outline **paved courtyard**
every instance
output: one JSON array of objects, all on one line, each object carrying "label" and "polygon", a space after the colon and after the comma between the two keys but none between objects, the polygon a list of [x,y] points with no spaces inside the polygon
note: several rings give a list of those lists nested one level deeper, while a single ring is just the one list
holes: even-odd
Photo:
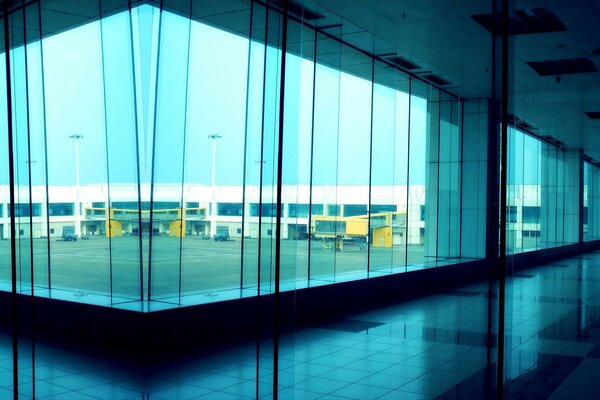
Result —
[{"label": "paved courtyard", "polygon": [[[23,239],[17,243],[17,273],[20,278],[20,289],[26,291],[30,284],[32,260],[34,279],[37,286],[46,288],[48,279],[48,259],[50,263],[52,287],[90,293],[111,293],[118,296],[135,298],[139,297],[141,275],[144,280],[144,288],[148,287],[147,278],[151,276],[152,298],[177,296],[180,289],[182,294],[201,293],[231,289],[256,287],[259,277],[263,285],[273,281],[274,269],[275,241],[270,238],[262,239],[261,250],[257,239],[238,239],[221,242],[190,236],[181,239],[167,236],[141,237],[141,252],[139,237],[121,237],[115,238],[97,237],[73,242],[39,239]],[[370,271],[390,271],[392,266],[414,265],[425,261],[423,246],[395,246],[391,248],[368,248],[353,243],[345,244],[342,251],[335,251],[317,240],[284,240],[281,245],[282,259],[281,270],[282,282],[306,282],[310,270],[310,279],[331,282],[347,279],[348,274],[366,272],[369,264]],[[0,244],[0,280],[10,281],[10,240],[2,240]],[[29,249],[32,242],[34,248],[31,257]],[[140,275],[140,257],[144,272]],[[51,258],[47,257],[49,244]]]}]

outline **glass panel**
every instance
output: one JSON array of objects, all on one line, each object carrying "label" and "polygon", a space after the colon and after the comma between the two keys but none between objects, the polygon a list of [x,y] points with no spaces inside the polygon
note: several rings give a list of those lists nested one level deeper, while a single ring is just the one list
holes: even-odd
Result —
[{"label": "glass panel", "polygon": [[[369,254],[369,269],[371,277],[374,272],[391,272],[394,261],[394,226],[393,219],[399,214],[394,214],[397,209],[394,196],[395,192],[395,163],[401,163],[405,160],[395,156],[396,125],[396,82],[401,76],[396,69],[379,62],[375,62],[374,67],[373,105],[371,151],[371,163],[370,214],[370,229],[372,233],[371,248]],[[400,264],[404,264],[403,256]]]},{"label": "glass panel", "polygon": [[509,225],[508,236],[509,249],[515,253],[559,246],[577,241],[578,235],[576,226],[579,222],[579,183],[578,173],[579,157],[577,152],[566,151],[513,128],[509,132],[509,177],[507,219]]},{"label": "glass panel", "polygon": [[[523,135],[523,197],[521,213],[521,234],[523,247],[523,251],[534,250],[539,247],[540,233],[540,214],[541,210],[540,203],[540,169],[541,143],[534,138],[528,135]],[[531,207],[532,212],[526,220],[525,216],[525,211],[526,207]]]},{"label": "glass panel", "polygon": [[[337,215],[330,215],[331,207],[337,210],[337,193],[338,163],[340,90],[341,86],[341,46],[339,42],[325,35],[317,33],[314,99],[313,124],[313,140],[311,204],[323,204],[323,208],[312,207],[310,232],[311,236],[309,278],[312,284],[316,284],[333,281],[335,270],[335,254],[339,239],[338,231],[343,229],[343,222],[338,220]],[[340,28],[332,28],[337,32]]]},{"label": "glass panel", "polygon": [[448,167],[450,171],[449,193],[449,250],[448,257],[452,259],[457,258],[461,256],[461,198],[462,178],[461,170],[462,148],[460,121],[462,110],[461,104],[457,99],[452,97],[450,99],[450,117],[449,121],[450,139],[449,137],[450,146],[449,150],[450,154]]},{"label": "glass panel", "polygon": [[[2,221],[2,225],[0,229],[0,259],[0,283],[3,290],[11,291],[11,235],[10,214],[9,159],[9,153],[7,144],[0,146],[0,184],[4,188],[0,193],[0,217]],[[0,112],[2,116],[7,115],[7,95],[6,66],[4,49],[3,45],[2,52],[2,60],[0,63]],[[8,138],[8,118],[0,118],[0,134],[2,138]],[[3,38],[2,43],[4,43],[3,29],[0,34]],[[6,23],[3,19],[2,24]]]},{"label": "glass panel", "polygon": [[541,231],[540,244],[542,248],[554,247],[556,244],[557,230],[556,232],[557,212],[557,188],[556,184],[557,180],[557,149],[553,146],[546,143],[542,143],[541,160],[541,214],[540,225]]},{"label": "glass panel", "polygon": [[446,98],[446,93],[440,93],[440,97],[438,105],[439,109],[439,133],[437,174],[438,178],[437,209],[436,253],[436,259],[448,258],[451,254],[450,243],[450,209],[451,187],[451,165],[450,161],[451,155],[452,131],[451,127],[452,115],[452,108],[451,101]]},{"label": "glass panel", "polygon": [[569,244],[579,242],[580,206],[580,185],[583,185],[584,178],[579,176],[583,170],[581,167],[583,161],[581,157],[582,153],[580,150],[566,150],[564,154],[564,188],[563,192],[564,200],[564,244]]},{"label": "glass panel", "polygon": [[557,149],[556,162],[556,229],[556,235],[555,246],[560,246],[565,244],[565,228],[564,224],[565,216],[565,161],[565,151],[561,149]]},{"label": "glass panel", "polygon": [[583,215],[582,219],[583,223],[583,240],[585,241],[589,240],[590,236],[589,231],[590,224],[589,223],[589,217],[590,203],[589,199],[590,191],[590,178],[592,165],[588,162],[583,162],[583,175],[582,179],[583,189]]},{"label": "glass panel", "polygon": [[[429,243],[426,254],[425,244],[427,239],[426,229],[435,229],[434,220],[430,223],[427,218],[435,215],[436,209],[435,194],[437,190],[437,184],[430,186],[429,182],[436,177],[437,168],[428,168],[427,162],[432,161],[428,150],[437,149],[437,146],[432,146],[430,136],[437,138],[437,131],[432,134],[429,126],[428,101],[430,97],[430,89],[429,85],[417,80],[412,80],[410,98],[409,153],[407,202],[408,211],[407,232],[407,270],[422,268],[423,262],[435,256],[434,243]],[[431,206],[431,210],[426,209]]]},{"label": "glass panel", "polygon": [[[260,155],[258,164],[260,168],[260,183],[258,201],[259,206],[258,241],[259,260],[258,295],[263,296],[275,293],[276,243],[276,232],[279,228],[276,224],[277,202],[278,160],[280,109],[282,53],[280,49],[282,42],[282,16],[277,12],[266,8],[265,28],[265,44],[263,93],[262,126]],[[279,333],[274,326],[275,313],[280,311],[269,306],[271,297],[267,297],[262,304],[263,320],[265,324],[259,328],[262,333],[262,339],[258,344],[258,349],[257,353],[260,370],[257,375],[258,397],[269,395],[275,390],[279,389],[275,383],[275,375],[279,373],[277,368],[279,344]]]},{"label": "glass panel", "polygon": [[[15,120],[17,187],[16,212],[20,269],[24,282],[30,280],[32,253],[38,285],[112,296],[112,303],[148,298],[181,305],[183,294],[200,294],[185,300],[188,304],[244,296],[274,292],[275,238],[281,232],[283,289],[295,289],[305,278],[320,284],[367,277],[368,270],[388,273],[434,265],[461,257],[461,106],[456,98],[402,73],[337,40],[344,37],[338,24],[319,34],[294,19],[289,24],[283,153],[282,225],[276,228],[279,119],[282,19],[278,12],[253,3],[254,11],[239,11],[242,20],[252,22],[250,39],[246,28],[202,17],[192,15],[192,3],[166,1],[161,8],[143,4],[123,13],[125,3],[99,3],[101,19],[14,49]],[[558,192],[555,183],[565,181],[565,154],[554,149],[555,186],[547,185],[546,198],[554,196],[554,213],[565,214],[565,191]],[[556,237],[543,239],[550,243],[563,243],[564,220],[548,228]],[[508,207],[515,224],[520,221],[522,204]],[[81,275],[82,258],[95,264]],[[527,232],[514,240],[540,237]]]},{"label": "glass panel", "polygon": [[[284,99],[284,136],[282,159],[282,215],[281,226],[280,291],[286,291],[304,288],[308,285],[308,236],[310,201],[310,171],[311,163],[312,115],[315,35],[314,31],[296,22],[288,20]],[[294,333],[279,339],[276,351],[276,372],[278,380],[277,389],[281,398],[289,397],[290,387],[304,380],[304,375],[296,373],[295,369],[303,359],[296,359]],[[285,317],[287,321],[296,312],[295,307],[285,308]]]},{"label": "glass panel", "polygon": [[264,92],[263,105],[261,147],[259,160],[261,182],[259,190],[259,205],[260,203],[258,240],[259,250],[259,294],[264,295],[275,291],[275,247],[276,227],[277,176],[278,172],[277,168],[279,125],[279,119],[281,59],[281,28],[282,19],[279,13],[267,10],[265,42],[266,41],[263,90]]},{"label": "glass panel", "polygon": [[408,252],[410,247],[412,255],[412,247],[409,239],[408,222],[409,218],[408,197],[409,189],[408,182],[409,162],[410,158],[409,149],[410,105],[410,89],[411,83],[410,78],[396,71],[395,111],[393,178],[394,185],[393,190],[394,203],[397,205],[396,210],[392,217],[393,267],[397,267],[392,272],[402,272],[406,271]]},{"label": "glass panel", "polygon": [[[24,46],[20,46],[13,49],[11,53],[12,102],[13,144],[13,165],[15,177],[15,205],[9,209],[15,216],[16,252],[16,267],[17,291],[31,294],[32,284],[32,247],[34,230],[39,230],[38,223],[34,227],[34,219],[39,222],[41,204],[32,201],[30,181],[30,147],[27,88],[28,83],[26,50]],[[24,30],[15,28],[10,39],[14,47],[23,42]],[[20,10],[12,15],[11,22],[18,27],[23,26],[24,18],[24,11]]]},{"label": "glass panel", "polygon": [[261,176],[264,165],[262,158],[263,103],[265,82],[266,36],[267,12],[265,8],[253,2],[252,9],[251,26],[247,65],[248,71],[245,130],[244,179],[243,195],[244,207],[244,218],[242,252],[242,289],[250,289],[244,294],[251,295],[256,295],[258,286],[260,257],[259,252],[259,237],[263,237],[260,228],[260,216]]},{"label": "glass panel", "polygon": [[[41,204],[32,201],[32,188],[30,182],[30,171],[31,167],[29,125],[27,59],[27,49],[23,46],[25,30],[25,11],[21,9],[10,15],[9,22],[13,27],[7,40],[11,43],[13,49],[10,53],[10,65],[12,104],[12,132],[8,132],[12,137],[12,143],[15,203],[9,206],[9,216],[14,215],[15,241],[15,275],[11,277],[16,280],[16,291],[25,294],[31,294],[33,290],[33,234],[38,228],[41,211]],[[19,337],[30,332],[30,327],[25,324],[17,326],[14,330],[10,330],[11,323],[6,319],[6,327],[7,331],[17,335],[13,337],[12,355],[18,360],[18,364],[4,364],[8,369],[6,376],[11,384],[17,376],[20,382],[25,381],[24,372],[34,369],[32,348],[30,344]],[[32,391],[34,385],[23,385],[18,388],[12,387],[16,399],[19,389],[23,392]],[[13,312],[23,312],[25,307],[9,302],[8,307],[14,306]],[[12,290],[11,286],[7,286],[7,290]],[[7,148],[6,143],[2,147]]]},{"label": "glass panel", "polygon": [[[213,27],[201,21],[193,21],[191,28],[187,116],[186,154],[184,188],[184,198],[195,203],[186,213],[186,234],[182,247],[183,267],[183,293],[204,293],[225,290],[239,289],[241,282],[241,254],[243,235],[243,215],[249,211],[243,201],[246,104],[247,100],[249,40]],[[244,26],[249,25],[249,12],[243,22]],[[226,293],[238,295],[239,291]],[[219,269],[215,269],[215,263],[219,263]]]},{"label": "glass panel", "polygon": [[310,170],[311,166],[312,122],[315,34],[313,30],[289,20],[286,65],[284,113],[284,130],[282,184],[283,217],[281,228],[282,233],[281,252],[281,290],[292,290],[298,287],[306,287],[308,278],[308,248],[310,197]]},{"label": "glass panel", "polygon": [[339,95],[339,118],[337,148],[337,155],[336,203],[340,205],[340,216],[336,218],[337,224],[335,240],[335,249],[334,278],[336,282],[367,277],[368,263],[368,247],[372,240],[373,235],[369,233],[369,219],[365,208],[369,202],[371,129],[372,83],[373,60],[346,46],[341,47],[341,69]]},{"label": "glass panel", "polygon": [[[137,9],[132,13],[120,13],[100,20],[101,34],[102,75],[104,93],[103,104],[104,112],[103,119],[98,126],[104,128],[103,136],[95,143],[96,157],[94,164],[106,184],[98,187],[98,195],[89,199],[84,210],[85,214],[87,229],[94,227],[94,234],[90,235],[90,242],[110,251],[103,259],[110,262],[112,302],[146,299],[142,292],[142,249],[148,249],[147,245],[142,247],[143,230],[140,206],[140,171],[145,171],[147,159],[138,153],[138,146],[142,152],[146,145],[142,138],[138,144],[138,127],[143,129],[145,125],[138,123],[141,113],[137,113],[135,96],[136,82],[134,77],[132,32],[138,32],[136,23],[143,10]],[[84,137],[80,143],[88,143],[88,137]],[[102,9],[102,13],[111,11]],[[144,103],[138,102],[138,106]]]},{"label": "glass panel", "polygon": [[[48,203],[74,203],[74,217],[49,216],[49,232],[51,256],[51,284],[54,295],[58,295],[57,289],[76,290],[92,294],[107,294],[111,293],[110,280],[108,239],[104,236],[91,237],[91,231],[99,231],[104,224],[104,219],[87,218],[86,213],[92,201],[105,200],[107,186],[104,99],[101,26],[99,22],[95,22],[46,38],[43,42],[43,70],[46,118],[48,185]],[[43,14],[41,19],[53,18],[48,14]],[[89,237],[89,241],[81,240]]]},{"label": "glass panel", "polygon": [[[182,281],[181,276],[182,268],[181,250],[182,238],[185,233],[184,220],[182,213],[183,205],[184,156],[187,127],[187,115],[188,74],[190,51],[190,19],[167,12],[161,12],[160,17],[156,86],[150,90],[155,90],[154,139],[153,145],[151,202],[149,211],[149,224],[151,228],[149,233],[150,257],[150,280],[149,299],[180,303]],[[211,213],[216,217],[216,204],[213,191]],[[190,15],[188,10],[183,9],[182,13]],[[195,200],[186,197],[186,201]],[[188,3],[185,9],[192,6]]]},{"label": "glass panel", "polygon": [[[600,168],[593,164],[587,162],[587,175],[585,178],[587,181],[587,191],[584,185],[584,207],[587,205],[587,212],[585,208],[584,209],[584,223],[587,222],[587,240],[596,240],[600,238],[600,207],[599,209],[600,201]],[[587,199],[587,203],[585,203],[586,197]]]},{"label": "glass panel", "polygon": [[[39,29],[40,14],[38,6],[34,4],[25,8],[25,24],[27,28],[28,42],[26,46],[27,68],[27,96],[29,137],[28,152],[26,161],[30,176],[32,211],[31,247],[33,266],[33,280],[36,292],[49,287],[49,226],[48,222],[49,210],[47,209],[46,158],[44,98],[41,37]],[[69,215],[74,216],[74,204],[71,204],[71,211]]]}]

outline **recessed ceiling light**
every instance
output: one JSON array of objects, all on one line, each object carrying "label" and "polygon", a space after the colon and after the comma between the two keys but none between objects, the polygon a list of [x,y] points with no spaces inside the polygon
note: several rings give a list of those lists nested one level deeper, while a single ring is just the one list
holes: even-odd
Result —
[{"label": "recessed ceiling light", "polygon": [[449,82],[443,78],[437,75],[431,74],[427,74],[429,75],[423,75],[423,79],[424,78],[437,85],[442,86],[448,85],[451,83]]},{"label": "recessed ceiling light", "polygon": [[596,119],[600,119],[600,111],[591,111],[589,112],[585,112],[585,113],[588,117],[588,118],[596,120]]},{"label": "recessed ceiling light", "polygon": [[407,70],[411,70],[420,69],[422,68],[418,65],[403,57],[398,56],[394,55],[395,56],[389,57],[388,56],[387,60]]},{"label": "recessed ceiling light", "polygon": [[546,76],[550,75],[555,76],[568,74],[572,74],[596,72],[599,70],[594,63],[588,58],[576,58],[574,59],[563,59],[555,60],[535,61],[527,62],[527,64],[537,72],[541,76]]},{"label": "recessed ceiling light", "polygon": [[[565,31],[567,30],[565,26],[553,12],[546,8],[533,8],[528,10],[518,9],[511,11],[509,17],[509,34],[513,35],[541,33]],[[474,20],[496,36],[502,36],[502,13],[496,13],[494,14],[480,14],[471,16]]]}]

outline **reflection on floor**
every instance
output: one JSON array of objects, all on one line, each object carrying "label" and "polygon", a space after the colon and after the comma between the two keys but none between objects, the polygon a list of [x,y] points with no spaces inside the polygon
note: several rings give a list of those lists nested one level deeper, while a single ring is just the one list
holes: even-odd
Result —
[{"label": "reflection on floor", "polygon": [[[487,346],[495,344],[496,336],[488,334],[488,284],[478,284],[372,311],[320,326],[302,329],[280,338],[278,364],[279,398],[285,399],[473,399],[493,397],[495,392],[488,383],[494,381],[495,349]],[[516,273],[508,286],[507,323],[506,386],[509,399],[596,399],[600,390],[600,283],[600,252],[583,255]],[[272,398],[273,343],[269,342],[254,343],[207,356],[143,371],[35,343],[35,358],[31,358],[31,344],[22,340],[19,346],[19,396],[25,399],[33,396],[42,399],[218,399]],[[12,396],[12,354],[10,338],[2,337],[0,343],[0,399]]]}]

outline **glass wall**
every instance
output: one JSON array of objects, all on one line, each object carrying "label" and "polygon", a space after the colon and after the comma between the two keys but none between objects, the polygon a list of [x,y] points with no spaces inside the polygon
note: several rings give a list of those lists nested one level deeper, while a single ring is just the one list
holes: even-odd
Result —
[{"label": "glass wall", "polygon": [[[278,245],[282,291],[425,268],[481,257],[486,243],[477,239],[477,231],[462,228],[462,102],[457,98],[343,42],[336,26],[318,31],[294,17],[289,20],[284,62],[281,12],[253,3],[219,20],[207,7],[185,2],[165,2],[159,7],[101,2],[93,20],[38,39],[14,36],[12,56],[16,191],[15,205],[10,206],[7,176],[2,177],[0,230],[7,255],[11,213],[14,208],[19,255],[19,282],[29,282],[32,272],[39,292],[69,299],[115,304],[152,299],[165,304],[188,304],[274,292]],[[481,191],[486,181],[468,180],[466,189]],[[480,250],[462,254],[464,240],[472,240]],[[8,283],[10,266],[4,261],[0,274]],[[50,17],[43,10],[33,25]],[[554,235],[543,240],[556,243]]]},{"label": "glass wall", "polygon": [[583,189],[583,238],[587,241],[596,240],[600,239],[600,212],[599,208],[600,202],[600,167],[587,161],[584,164]]},{"label": "glass wall", "polygon": [[579,166],[581,161],[578,151],[565,150],[515,128],[509,128],[508,141],[507,231],[507,252],[516,253],[560,246],[578,242],[579,210]]},{"label": "glass wall", "polygon": [[[298,295],[290,308],[278,308],[278,293],[484,259],[496,267],[498,222],[497,169],[500,86],[482,79],[480,92],[448,82],[423,68],[398,68],[399,42],[389,48],[364,30],[328,12],[329,24],[307,21],[297,2],[241,0],[163,1],[85,0],[40,3],[32,0],[3,20],[9,28],[7,64],[0,63],[0,135],[12,140],[12,147],[0,146],[0,289],[23,293],[145,311],[250,297],[257,316],[250,324],[257,342],[232,353],[230,368],[218,371],[241,376],[244,384],[226,395],[267,398],[279,390],[285,399],[296,384],[332,393],[322,374],[344,385],[358,384],[373,397],[383,396],[373,388],[400,384],[387,376],[401,377],[418,398],[434,382],[459,379],[468,388],[454,397],[469,397],[474,386],[490,388],[495,373],[512,378],[531,368],[537,357],[516,347],[534,338],[520,302],[532,294],[517,279],[534,279],[529,274],[517,274],[512,263],[492,269],[485,284],[442,294],[444,306],[436,310],[428,301],[411,303],[387,327],[376,313],[340,323],[314,345],[301,336],[277,331],[284,309],[288,323],[305,304]],[[600,240],[600,168],[590,161],[583,164],[581,151],[565,148],[543,130],[512,117],[508,134],[508,179],[506,212],[508,253],[520,253],[577,243],[582,220],[584,240]],[[475,12],[489,11],[487,2],[474,2],[472,18],[446,7],[422,9],[413,2],[407,25],[420,13],[419,35],[398,37],[443,58],[442,39],[457,41],[452,48],[485,58],[466,66],[448,59],[448,78],[480,70],[498,75],[503,71],[483,31],[454,32],[452,23],[475,24]],[[540,315],[558,297],[538,296]],[[520,114],[519,106],[534,104],[528,97],[510,105]],[[460,267],[452,281],[471,280]],[[356,329],[373,342],[355,342]],[[292,5],[287,16],[282,14],[282,4]],[[359,396],[349,388],[339,395]],[[458,369],[474,378],[465,382]],[[475,52],[478,39],[486,44]],[[378,296],[363,293],[369,302]]]}]

